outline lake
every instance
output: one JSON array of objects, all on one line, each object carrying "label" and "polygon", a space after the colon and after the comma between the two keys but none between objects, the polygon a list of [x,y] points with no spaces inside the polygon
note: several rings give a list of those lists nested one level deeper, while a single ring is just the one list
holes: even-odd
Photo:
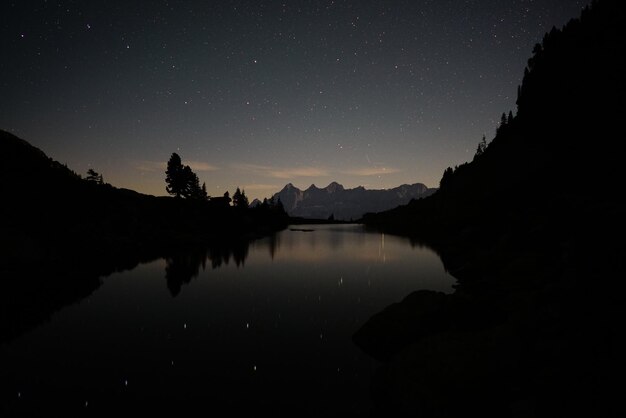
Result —
[{"label": "lake", "polygon": [[408,239],[365,230],[361,225],[298,225],[269,237],[224,248],[211,248],[181,253],[103,278],[103,285],[90,296],[55,313],[50,321],[0,347],[1,395],[4,412],[53,415],[57,412],[76,414],[174,412],[198,410],[204,414],[223,413],[234,415],[246,413],[298,416],[366,416],[369,408],[369,383],[378,363],[360,351],[351,341],[352,334],[372,315],[420,288],[451,292],[455,279],[446,273],[438,256],[430,249],[412,244]]}]

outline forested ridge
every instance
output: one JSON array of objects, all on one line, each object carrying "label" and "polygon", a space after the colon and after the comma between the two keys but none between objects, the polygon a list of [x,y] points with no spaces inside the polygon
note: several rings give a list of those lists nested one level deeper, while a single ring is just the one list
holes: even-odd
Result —
[{"label": "forested ridge", "polygon": [[374,388],[380,414],[432,416],[617,416],[622,414],[620,379],[624,369],[622,327],[625,301],[623,295],[625,208],[621,195],[623,187],[623,139],[621,124],[625,108],[626,36],[622,26],[626,18],[623,1],[596,1],[562,29],[553,29],[535,47],[518,91],[517,112],[505,111],[493,140],[480,142],[473,161],[445,170],[439,191],[429,197],[384,213],[367,215],[363,222],[381,230],[407,235],[436,249],[458,284],[453,295],[419,291],[373,317],[353,338],[369,354],[384,361]]}]

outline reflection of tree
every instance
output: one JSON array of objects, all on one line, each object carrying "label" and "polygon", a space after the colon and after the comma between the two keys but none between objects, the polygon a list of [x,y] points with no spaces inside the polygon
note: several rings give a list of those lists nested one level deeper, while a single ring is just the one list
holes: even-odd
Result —
[{"label": "reflection of tree", "polygon": [[232,257],[237,267],[243,266],[248,255],[249,245],[248,241],[243,240],[226,243],[217,243],[201,249],[188,250],[169,257],[166,260],[165,275],[168,289],[173,297],[177,296],[180,292],[183,285],[191,282],[191,280],[199,275],[201,269],[205,271],[209,263],[212,269],[216,269],[229,264]]},{"label": "reflection of tree", "polygon": [[186,253],[188,254],[174,256],[166,260],[165,274],[168,288],[172,296],[176,296],[180,291],[183,284],[187,284],[194,278],[198,276],[200,267],[206,265],[206,255],[202,254]]},{"label": "reflection of tree", "polygon": [[276,254],[280,246],[280,242],[278,236],[278,234],[272,234],[269,238],[268,244],[270,255],[272,260],[274,260]]},{"label": "reflection of tree", "polygon": [[232,247],[233,258],[235,262],[237,267],[241,266],[243,267],[248,254],[249,247],[247,242],[241,242]]},{"label": "reflection of tree", "polygon": [[280,240],[280,234],[274,233],[266,237],[255,242],[255,247],[259,249],[259,250],[267,248],[272,261],[274,260],[276,255],[279,251],[281,243]]},{"label": "reflection of tree", "polygon": [[211,260],[211,265],[212,269],[216,269],[220,267],[223,263],[228,264],[230,260],[230,255],[231,253],[229,248],[224,246],[225,247],[217,246],[213,246],[208,249],[208,259]]}]

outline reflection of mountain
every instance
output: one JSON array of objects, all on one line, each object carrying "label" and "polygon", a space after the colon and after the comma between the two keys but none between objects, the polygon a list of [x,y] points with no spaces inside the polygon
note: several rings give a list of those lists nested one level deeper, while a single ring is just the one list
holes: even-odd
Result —
[{"label": "reflection of mountain", "polygon": [[368,190],[361,186],[353,189],[346,189],[335,181],[324,188],[318,188],[314,185],[303,191],[289,183],[279,192],[274,195],[274,199],[280,199],[284,207],[290,216],[308,218],[325,219],[332,215],[339,220],[359,219],[363,214],[370,212],[378,212],[406,204],[413,199],[419,199],[433,193],[435,189],[429,189],[425,185],[418,183],[410,185],[402,185],[393,189],[381,190]]},{"label": "reflection of mountain", "polygon": [[243,266],[248,255],[249,245],[248,241],[242,240],[243,241],[231,242],[224,244],[215,244],[208,247],[189,249],[166,258],[166,262],[165,275],[168,289],[173,297],[177,296],[181,292],[182,285],[190,283],[192,279],[197,277],[200,273],[200,269],[205,270],[208,263],[212,269],[216,269],[220,267],[224,264],[228,265],[232,257],[232,259],[237,267]]}]

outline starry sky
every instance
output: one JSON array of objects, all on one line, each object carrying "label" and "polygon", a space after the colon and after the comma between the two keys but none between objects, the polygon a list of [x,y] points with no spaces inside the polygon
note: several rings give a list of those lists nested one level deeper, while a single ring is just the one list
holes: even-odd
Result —
[{"label": "starry sky", "polygon": [[241,186],[250,199],[269,196],[290,182],[303,189],[313,183],[322,188],[334,180],[347,187],[388,188],[417,181],[436,188],[444,168],[471,160],[482,135],[492,138],[501,114],[515,109],[516,90],[533,47],[553,25],[559,27],[579,15],[587,0],[465,0],[311,1],[88,0],[2,0],[0,10],[0,128],[16,134],[82,175],[91,167],[102,174],[107,183],[155,195],[165,195],[164,167],[172,152],[177,152],[206,185],[209,195],[217,196]]}]

